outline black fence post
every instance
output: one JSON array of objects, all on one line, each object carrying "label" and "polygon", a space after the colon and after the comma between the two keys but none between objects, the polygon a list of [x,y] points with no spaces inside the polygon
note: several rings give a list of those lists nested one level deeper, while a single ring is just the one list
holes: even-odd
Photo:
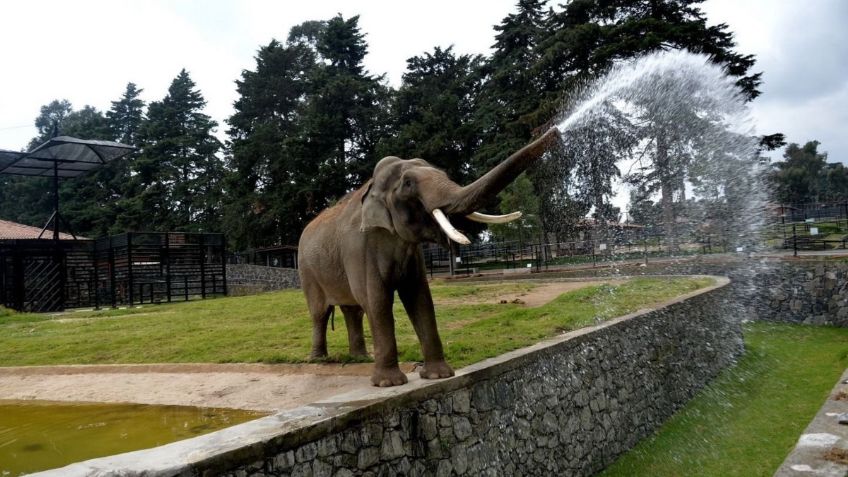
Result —
[{"label": "black fence post", "polygon": [[165,241],[164,248],[162,252],[162,258],[165,262],[165,272],[166,290],[167,302],[171,302],[172,287],[171,270],[170,243],[170,233],[165,232]]},{"label": "black fence post", "polygon": [[[221,239],[222,268],[222,281],[223,295],[228,295],[227,282],[227,275],[226,244],[226,238],[222,234]],[[295,268],[297,268],[297,257],[295,253],[294,262]]]},{"label": "black fence post", "polygon": [[449,269],[450,275],[452,278],[455,274],[455,265],[454,246],[453,242],[449,242]]},{"label": "black fence post", "polygon": [[793,249],[793,254],[796,258],[798,255],[796,228],[795,224],[794,223],[792,229]]},{"label": "black fence post", "polygon": [[14,286],[13,297],[13,308],[19,311],[24,311],[25,296],[24,275],[24,268],[23,259],[21,255],[21,251],[16,246],[13,256],[13,282]]},{"label": "black fence post", "polygon": [[132,232],[127,232],[127,246],[128,278],[128,295],[129,307],[132,307],[134,303],[134,283],[133,268],[132,245]]},{"label": "black fence post", "polygon": [[200,258],[201,292],[201,298],[204,299],[206,298],[206,279],[205,260],[206,256],[205,245],[205,235],[201,234],[200,237]]},{"label": "black fence post", "polygon": [[107,256],[109,264],[110,282],[110,295],[111,305],[112,309],[117,308],[116,285],[116,277],[115,264],[114,249],[112,245],[112,240],[110,236],[109,241],[109,247]]},{"label": "black fence post", "polygon": [[[92,255],[93,271],[94,293],[94,298],[95,310],[99,310],[100,308],[98,265],[97,260],[97,255],[96,242],[92,242]],[[91,296],[89,291],[89,300]]]},{"label": "black fence post", "polygon": [[7,269],[6,264],[6,254],[0,254],[0,305],[4,306],[8,306],[7,295],[7,288],[6,290],[7,282],[6,273]]}]

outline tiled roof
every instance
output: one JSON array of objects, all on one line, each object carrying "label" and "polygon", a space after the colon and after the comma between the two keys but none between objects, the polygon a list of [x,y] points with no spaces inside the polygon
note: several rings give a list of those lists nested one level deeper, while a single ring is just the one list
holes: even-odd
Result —
[{"label": "tiled roof", "polygon": [[[38,238],[41,228],[26,225],[0,219],[0,240],[5,239],[34,239]],[[70,234],[62,233],[60,231],[59,238],[63,240],[71,240],[74,238]],[[53,237],[52,230],[46,230],[41,238],[50,239]]]}]

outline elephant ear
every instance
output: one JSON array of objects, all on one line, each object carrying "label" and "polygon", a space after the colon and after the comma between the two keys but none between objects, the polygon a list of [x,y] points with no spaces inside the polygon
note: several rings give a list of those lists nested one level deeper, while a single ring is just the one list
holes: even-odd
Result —
[{"label": "elephant ear", "polygon": [[383,228],[393,233],[395,231],[392,220],[385,201],[385,194],[374,190],[373,180],[367,187],[362,199],[361,223],[360,230],[362,232],[374,228]]},{"label": "elephant ear", "polygon": [[362,197],[361,225],[360,231],[365,231],[374,228],[384,228],[394,234],[395,230],[387,202],[387,191],[392,183],[400,175],[399,167],[403,162],[400,158],[393,156],[386,156],[376,164],[372,178],[367,185],[365,192]]}]

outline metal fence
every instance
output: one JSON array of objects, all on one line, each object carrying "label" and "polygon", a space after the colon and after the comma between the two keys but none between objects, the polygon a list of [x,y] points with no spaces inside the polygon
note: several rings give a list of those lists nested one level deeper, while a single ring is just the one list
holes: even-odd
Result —
[{"label": "metal fence", "polygon": [[226,294],[225,240],[221,234],[211,234],[170,232],[166,233],[129,233],[93,240],[0,240],[0,299],[6,307],[29,312],[57,311],[69,308],[129,305],[166,302]]},{"label": "metal fence", "polygon": [[776,247],[791,250],[797,255],[798,251],[809,250],[845,249],[848,236],[848,202],[834,203],[787,204],[774,206],[775,215],[773,215],[771,234],[768,238]]},{"label": "metal fence", "polygon": [[634,260],[647,262],[653,258],[729,252],[738,250],[723,236],[707,235],[694,239],[682,239],[676,237],[672,240],[658,234],[652,234],[620,240],[582,240],[562,242],[536,243],[500,242],[455,246],[450,251],[435,245],[425,245],[424,250],[425,265],[431,277],[437,274],[474,274],[490,270],[530,269],[539,271],[561,266],[576,265],[597,266],[609,261]]}]

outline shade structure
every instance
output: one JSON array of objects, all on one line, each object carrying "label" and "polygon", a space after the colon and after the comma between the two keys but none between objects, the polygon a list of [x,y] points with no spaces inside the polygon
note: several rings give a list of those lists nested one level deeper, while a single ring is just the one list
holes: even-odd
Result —
[{"label": "shade structure", "polygon": [[58,136],[51,139],[30,151],[25,153],[5,150],[0,150],[0,174],[51,177],[55,175],[62,178],[70,178],[78,176],[132,152],[135,147],[111,141],[87,140],[66,136]]},{"label": "shade structure", "polygon": [[41,232],[43,234],[50,224],[53,223],[53,239],[59,241],[59,224],[62,218],[59,212],[59,179],[76,177],[128,154],[133,151],[135,147],[111,141],[87,140],[66,136],[56,136],[28,152],[19,152],[7,150],[0,150],[0,174],[24,176],[53,177],[53,199],[54,211]]}]

